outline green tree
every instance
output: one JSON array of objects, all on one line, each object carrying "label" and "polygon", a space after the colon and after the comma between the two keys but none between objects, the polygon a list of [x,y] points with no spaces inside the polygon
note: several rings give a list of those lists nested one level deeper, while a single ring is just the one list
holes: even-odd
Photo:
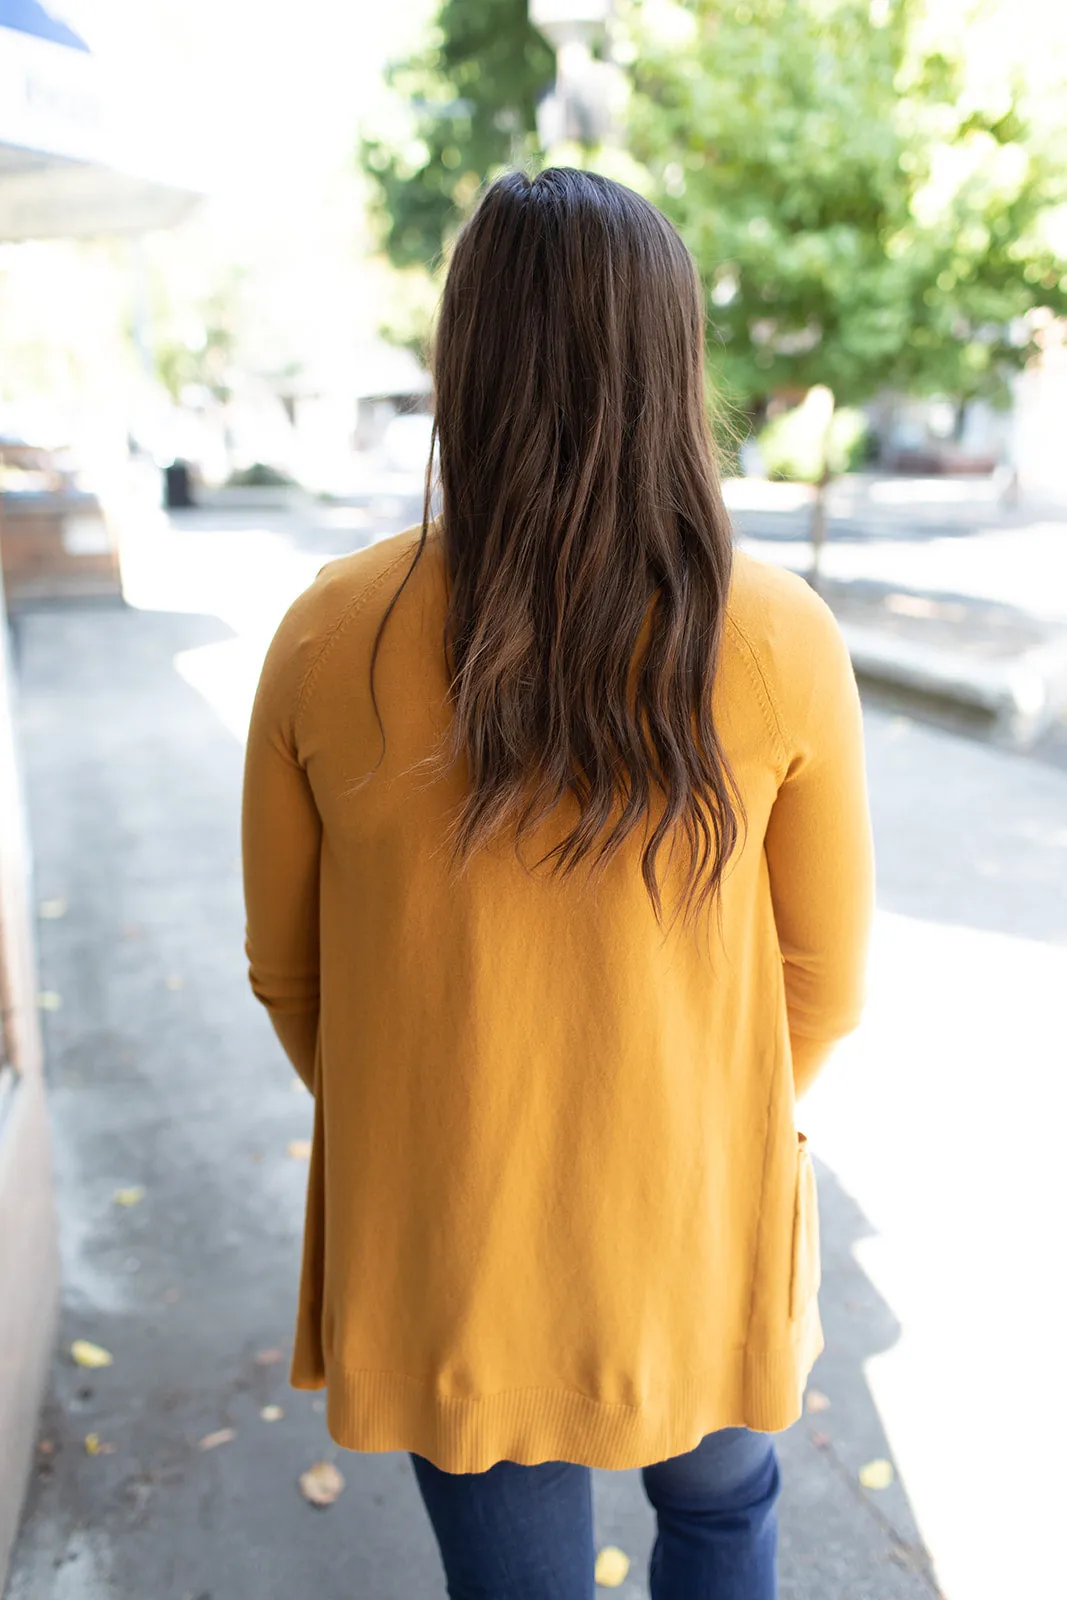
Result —
[{"label": "green tree", "polygon": [[396,267],[431,266],[480,184],[495,168],[539,156],[535,117],[537,100],[553,81],[556,65],[551,47],[529,22],[526,0],[442,0],[426,49],[389,69],[388,81],[406,112],[406,126],[389,133],[367,134],[360,143],[359,160],[372,182],[388,257]]},{"label": "green tree", "polygon": [[692,0],[683,9],[691,36],[665,44],[639,35],[631,123],[633,152],[651,173],[654,198],[676,222],[694,254],[706,291],[711,332],[709,356],[715,379],[728,398],[758,418],[769,396],[826,386],[837,404],[858,404],[882,389],[1004,399],[1009,375],[1034,354],[1033,309],[1067,310],[1065,267],[1045,235],[1044,224],[1065,193],[1063,165],[1031,138],[1019,86],[1003,85],[998,103],[987,107],[970,92],[963,61],[918,45],[921,0]]}]

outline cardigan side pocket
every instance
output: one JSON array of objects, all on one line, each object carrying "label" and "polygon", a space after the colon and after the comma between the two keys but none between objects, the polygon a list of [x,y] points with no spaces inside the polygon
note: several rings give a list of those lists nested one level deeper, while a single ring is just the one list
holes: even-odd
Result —
[{"label": "cardigan side pocket", "polygon": [[792,1251],[790,1299],[790,1318],[793,1323],[802,1318],[817,1295],[821,1280],[821,1270],[818,1201],[815,1172],[806,1136],[798,1132],[797,1165]]}]

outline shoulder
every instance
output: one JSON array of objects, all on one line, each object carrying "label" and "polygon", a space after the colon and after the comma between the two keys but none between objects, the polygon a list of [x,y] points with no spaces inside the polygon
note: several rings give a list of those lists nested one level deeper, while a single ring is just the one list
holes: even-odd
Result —
[{"label": "shoulder", "polygon": [[839,624],[825,601],[798,575],[735,550],[727,613],[727,631],[757,671],[786,746],[802,729],[820,692],[828,688],[855,688],[851,665]]},{"label": "shoulder", "polygon": [[419,544],[422,529],[415,527],[328,562],[320,570],[314,581],[295,602],[291,610],[317,625],[324,635],[369,605],[379,591],[386,591],[389,598],[394,591],[387,581],[395,574],[398,582],[402,580]]},{"label": "shoulder", "polygon": [[[289,606],[276,635],[275,644],[300,656],[305,667],[313,670],[318,654],[364,610],[375,609],[373,602],[381,593],[383,608],[403,579],[418,546],[421,530],[416,527],[325,563],[312,583]],[[395,576],[396,584],[389,582]]]},{"label": "shoulder", "polygon": [[728,619],[756,650],[769,655],[836,645],[841,637],[839,627],[829,607],[804,579],[787,569],[764,562],[740,550],[735,550],[728,604]]},{"label": "shoulder", "polygon": [[417,527],[325,563],[312,583],[290,603],[269,644],[260,679],[258,696],[284,718],[295,718],[333,645],[360,615],[379,609],[372,604],[380,593],[385,606],[403,578],[418,546],[421,530]]}]

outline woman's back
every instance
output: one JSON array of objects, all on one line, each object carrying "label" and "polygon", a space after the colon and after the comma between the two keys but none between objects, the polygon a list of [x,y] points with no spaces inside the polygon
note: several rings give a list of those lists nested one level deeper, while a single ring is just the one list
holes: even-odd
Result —
[{"label": "woman's back", "polygon": [[[434,763],[453,716],[442,634],[451,589],[446,541],[435,524],[417,561],[417,531],[329,564],[287,615],[269,652],[251,726],[244,809],[251,980],[317,1103],[293,1382],[328,1387],[328,1419],[335,1439],[353,1449],[412,1449],[452,1473],[554,1458],[617,1469],[674,1456],[721,1426],[779,1429],[797,1417],[804,1378],[819,1348],[817,1227],[811,1165],[794,1129],[794,1099],[832,1042],[857,1022],[872,882],[858,700],[846,652],[830,613],[800,580],[735,555],[714,680],[714,721],[742,820],[715,898],[694,918],[658,918],[640,868],[648,829],[632,832],[597,872],[588,861],[562,877],[544,861],[581,814],[569,795],[522,840],[504,828],[455,870],[448,831],[471,780],[463,762]],[[660,865],[664,903],[685,894],[685,854]]]}]

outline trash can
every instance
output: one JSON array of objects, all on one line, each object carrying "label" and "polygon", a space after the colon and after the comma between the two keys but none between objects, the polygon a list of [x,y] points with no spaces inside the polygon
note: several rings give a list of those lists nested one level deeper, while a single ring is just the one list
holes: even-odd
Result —
[{"label": "trash can", "polygon": [[164,470],[164,505],[167,510],[189,508],[195,504],[192,489],[192,474],[189,462],[179,458],[170,463]]}]

